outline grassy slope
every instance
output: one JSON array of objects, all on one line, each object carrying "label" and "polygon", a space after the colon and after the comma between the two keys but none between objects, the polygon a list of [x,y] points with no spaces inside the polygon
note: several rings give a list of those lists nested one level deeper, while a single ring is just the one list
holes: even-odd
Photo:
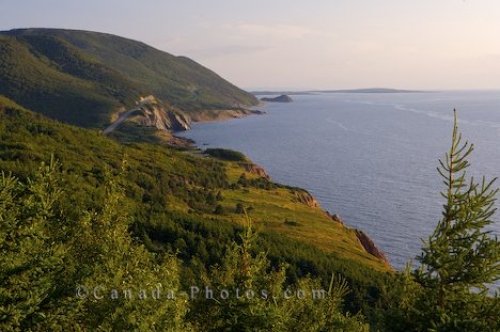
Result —
[{"label": "grassy slope", "polygon": [[[309,243],[326,252],[333,253],[339,257],[349,260],[354,260],[381,271],[387,271],[387,267],[383,265],[361,247],[353,230],[331,220],[321,208],[314,208],[298,201],[295,197],[293,188],[279,186],[279,187],[268,190],[257,188],[226,189],[221,191],[224,201],[220,204],[228,210],[234,210],[235,205],[240,203],[244,206],[253,208],[248,214],[260,230],[282,234],[305,243]],[[238,165],[234,163],[226,163],[227,174],[230,182],[235,183],[243,172],[248,179],[257,178],[256,175],[246,172]],[[245,224],[245,215],[232,215],[225,218],[243,224]]]},{"label": "grassy slope", "polygon": [[[313,208],[297,201],[292,189],[280,186],[269,190],[256,188],[221,189],[221,193],[224,198],[220,205],[229,213],[216,216],[220,220],[224,220],[242,225],[246,224],[246,215],[234,213],[236,205],[240,202],[245,208],[252,207],[248,214],[258,231],[277,233],[301,242],[313,245],[317,248],[327,253],[331,253],[340,258],[359,262],[364,265],[379,271],[388,271],[387,266],[383,265],[380,261],[369,254],[361,247],[353,230],[331,220],[321,208]],[[230,162],[223,162],[229,174],[230,183],[236,183],[240,175],[244,173],[248,179],[256,176],[247,172],[239,166]],[[190,210],[189,206],[177,200],[168,205],[170,209],[186,213]],[[207,219],[215,217],[214,213],[206,213],[202,212],[198,214]]]},{"label": "grassy slope", "polygon": [[[249,214],[263,234],[278,234],[308,246],[313,246],[325,253],[332,253],[335,257],[381,271],[387,271],[387,267],[363,250],[352,231],[330,220],[321,209],[309,207],[297,201],[291,188],[275,185],[269,190],[250,185],[243,187],[235,185],[244,170],[234,162],[221,161],[151,144],[137,144],[123,145],[92,130],[82,129],[55,122],[30,112],[17,110],[17,105],[1,97],[0,105],[0,169],[13,172],[22,177],[29,176],[41,160],[47,160],[50,154],[54,154],[76,177],[74,181],[75,191],[91,188],[99,179],[105,167],[118,168],[125,154],[130,170],[127,177],[127,190],[133,206],[139,210],[144,210],[143,202],[152,202],[160,204],[160,208],[191,218],[216,221],[225,224],[244,224],[244,215],[235,213],[235,205],[240,202],[246,207],[254,207]],[[225,207],[226,213],[219,215],[214,213],[212,204],[193,205],[206,199],[206,194],[221,192],[223,199],[216,203]],[[254,174],[246,173],[248,179],[256,178]],[[284,222],[294,220],[293,224]]]},{"label": "grassy slope", "polygon": [[[305,243],[313,244],[326,252],[331,252],[342,258],[358,261],[382,271],[387,269],[362,249],[353,231],[348,229],[341,225],[332,221],[321,209],[309,207],[302,203],[295,202],[293,194],[287,189],[282,188],[271,190],[265,190],[252,188],[248,190],[226,190],[221,193],[225,199],[222,205],[228,209],[234,208],[237,203],[254,207],[250,215],[256,224],[264,231],[271,231],[285,235]],[[245,218],[231,216],[231,219],[243,223]],[[286,220],[295,222],[287,224]]]},{"label": "grassy slope", "polygon": [[243,104],[255,104],[256,100],[253,96],[239,89],[208,69],[185,57],[177,57],[161,51],[139,42],[107,34],[83,31],[50,29],[25,29],[0,32],[0,93],[16,100],[22,101],[23,105],[33,110],[70,123],[91,127],[99,127],[108,122],[110,114],[120,105],[130,105],[141,95],[152,94],[187,111],[194,111],[206,108],[228,108]]}]

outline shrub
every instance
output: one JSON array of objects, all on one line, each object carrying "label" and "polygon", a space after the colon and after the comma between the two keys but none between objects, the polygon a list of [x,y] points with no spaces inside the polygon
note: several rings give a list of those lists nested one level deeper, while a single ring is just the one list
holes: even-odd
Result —
[{"label": "shrub", "polygon": [[236,162],[248,161],[248,159],[243,153],[236,151],[227,149],[217,148],[209,148],[204,151],[204,153],[216,158],[229,161],[238,161]]}]

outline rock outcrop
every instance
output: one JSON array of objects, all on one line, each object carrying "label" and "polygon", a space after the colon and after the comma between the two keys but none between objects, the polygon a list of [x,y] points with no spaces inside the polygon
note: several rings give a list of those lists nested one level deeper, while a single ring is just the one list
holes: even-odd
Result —
[{"label": "rock outcrop", "polygon": [[313,208],[317,208],[321,206],[319,204],[318,202],[310,193],[305,190],[303,190],[295,189],[293,192],[297,201],[308,206]]},{"label": "rock outcrop", "polygon": [[270,180],[270,177],[265,170],[265,169],[258,165],[251,162],[241,162],[243,163],[239,163],[247,172],[258,175],[260,177]]},{"label": "rock outcrop", "polygon": [[141,97],[136,104],[137,106],[127,111],[124,110],[119,113],[114,115],[116,119],[110,126],[103,130],[106,135],[116,129],[123,122],[128,121],[136,123],[142,126],[153,127],[161,131],[168,131],[173,132],[190,130],[192,122],[201,122],[218,121],[239,118],[250,115],[257,114],[262,114],[266,113],[258,110],[251,110],[243,108],[220,110],[200,110],[194,113],[187,113],[167,103],[162,102],[151,95],[146,97]]},{"label": "rock outcrop", "polygon": [[333,221],[342,225],[345,225],[343,219],[337,214],[330,214],[330,212],[326,211],[327,216]]},{"label": "rock outcrop", "polygon": [[265,97],[261,98],[261,101],[270,102],[275,102],[288,103],[293,101],[291,97],[287,95],[279,95],[281,96],[273,97]]},{"label": "rock outcrop", "polygon": [[388,265],[390,265],[390,264],[383,251],[376,247],[376,246],[373,241],[367,234],[360,230],[356,229],[355,232],[358,239],[361,244],[366,251],[367,252],[372,255],[378,258]]},{"label": "rock outcrop", "polygon": [[152,96],[147,96],[149,97],[142,98],[138,104],[137,110],[130,116],[130,120],[138,123],[144,126],[154,127],[160,130],[169,130],[176,131],[189,130],[191,121],[189,117],[179,110],[167,104],[162,103]]}]

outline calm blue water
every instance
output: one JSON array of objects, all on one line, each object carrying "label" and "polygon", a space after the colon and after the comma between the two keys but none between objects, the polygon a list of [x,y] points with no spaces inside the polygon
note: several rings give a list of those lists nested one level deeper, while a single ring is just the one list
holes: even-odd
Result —
[{"label": "calm blue water", "polygon": [[[194,140],[202,147],[223,147],[242,151],[257,163],[265,167],[275,181],[305,188],[317,198],[324,209],[341,215],[347,224],[366,231],[386,253],[394,266],[400,268],[420,252],[421,239],[430,235],[439,218],[443,201],[440,196],[441,182],[436,170],[437,162],[448,149],[451,138],[453,108],[458,109],[461,129],[466,138],[475,143],[476,149],[471,159],[472,165],[471,173],[491,177],[500,176],[500,92],[441,92],[405,94],[326,94],[293,96],[295,102],[288,104],[270,103],[258,109],[266,111],[265,115],[218,123],[196,124],[191,131],[181,134]],[[499,215],[493,229],[496,234],[500,233]]]}]

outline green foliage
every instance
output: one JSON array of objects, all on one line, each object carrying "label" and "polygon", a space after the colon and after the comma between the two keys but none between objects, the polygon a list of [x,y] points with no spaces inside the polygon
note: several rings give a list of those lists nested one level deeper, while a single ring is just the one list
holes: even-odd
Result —
[{"label": "green foliage", "polygon": [[365,322],[365,318],[360,314],[352,315],[349,313],[344,314],[342,310],[343,300],[350,291],[348,284],[341,278],[336,279],[332,276],[330,284],[325,293],[324,299],[317,295],[318,290],[322,289],[322,283],[317,280],[307,278],[299,281],[297,285],[293,287],[292,293],[298,294],[292,300],[283,304],[288,311],[291,318],[287,323],[284,331],[328,331],[365,332],[369,332],[369,325]]},{"label": "green foliage", "polygon": [[[106,275],[124,259],[135,263],[138,269],[156,269],[162,271],[164,265],[178,268],[181,280],[176,282],[175,273],[162,283],[174,285],[178,282],[184,289],[207,269],[214,265],[222,266],[227,246],[234,241],[240,244],[241,225],[232,220],[244,216],[233,212],[238,201],[229,202],[235,192],[229,188],[238,180],[227,176],[226,169],[235,165],[210,158],[202,158],[161,146],[149,144],[121,144],[94,131],[68,126],[20,109],[10,102],[0,107],[0,169],[12,173],[24,184],[37,176],[40,163],[53,153],[63,166],[57,177],[65,191],[57,203],[58,218],[51,243],[62,245],[66,253],[63,257],[63,271],[54,272],[57,286],[52,300],[47,302],[43,308],[45,327],[61,325],[60,316],[73,318],[95,328],[108,326],[100,319],[107,315],[117,325],[131,327],[133,318],[143,314],[140,308],[127,303],[127,312],[121,312],[118,304],[101,302],[96,304],[100,311],[93,313],[95,307],[89,303],[74,301],[75,285],[88,283],[94,279],[100,279],[109,289],[115,280],[107,280]],[[358,257],[349,258],[325,251],[314,243],[287,236],[278,230],[264,230],[258,233],[252,256],[263,250],[267,251],[271,270],[285,265],[285,285],[292,285],[309,275],[327,282],[333,272],[345,276],[352,290],[345,298],[345,309],[355,313],[370,306],[377,297],[377,290],[387,277],[384,273],[374,270]],[[246,207],[250,204],[255,207],[254,214],[262,210],[262,203],[238,191],[238,198]],[[141,277],[135,269],[123,269],[138,282],[161,278],[152,272]],[[127,172],[119,178],[119,186],[110,184],[122,171],[123,155],[127,161]],[[257,199],[264,193],[253,186],[253,175],[249,173],[247,189],[257,192]],[[349,240],[348,230],[339,228],[339,241]],[[282,189],[282,202],[293,202],[287,189]],[[179,266],[171,260],[169,253],[176,253],[182,262]],[[116,276],[116,280],[134,286],[126,276]],[[102,234],[123,234],[117,239],[102,238]],[[217,204],[225,209],[222,215],[213,214]],[[152,309],[150,316],[144,318],[145,324],[159,313]],[[97,317],[93,322],[86,321],[88,315]],[[236,174],[241,174],[243,168],[238,168]],[[323,212],[313,211],[323,218]],[[181,304],[177,314],[183,313]],[[110,262],[104,255],[109,252]],[[85,238],[83,243],[74,241]]]},{"label": "green foliage", "polygon": [[[5,330],[189,330],[361,331],[369,329],[364,317],[372,329],[395,331],[498,331],[499,299],[488,293],[488,285],[498,280],[499,242],[484,229],[491,223],[496,192],[490,182],[466,181],[467,158],[473,150],[467,143],[462,143],[455,123],[451,150],[439,169],[446,185],[443,217],[427,242],[419,259],[422,268],[413,273],[384,274],[371,269],[364,261],[339,256],[338,252],[327,252],[315,243],[287,236],[279,229],[268,229],[255,233],[250,229],[240,238],[243,227],[232,220],[245,215],[247,205],[257,206],[251,216],[258,215],[264,208],[261,197],[289,197],[294,190],[244,172],[234,164],[149,144],[122,145],[95,132],[63,125],[26,111],[6,98],[0,98],[0,168],[3,172],[0,184],[0,329]],[[145,284],[149,291],[159,284],[166,290],[188,290],[191,285],[208,286],[214,289],[255,289],[256,297],[222,300],[197,300],[189,302],[182,292],[173,300],[130,300],[123,297],[123,289],[140,290]],[[286,211],[277,209],[278,220],[288,231],[301,232],[308,226],[297,210],[291,215],[280,215]],[[78,285],[89,288],[97,286],[102,299],[74,296]],[[312,301],[310,289],[331,289],[325,301]],[[302,299],[273,296],[287,291],[306,291]],[[335,286],[327,284],[333,274],[341,276]],[[46,157],[52,154],[61,160],[61,165]],[[262,289],[270,291],[265,298],[259,293]],[[342,236],[347,239],[347,230],[342,229]],[[122,163],[125,154],[128,167]],[[227,167],[233,167],[229,177]]]},{"label": "green foliage", "polygon": [[[269,291],[268,297],[278,296],[284,281],[284,272],[268,272],[268,263],[262,253],[256,257],[251,256],[250,249],[252,238],[251,230],[249,229],[241,245],[233,244],[228,250],[220,266],[212,267],[210,273],[200,280],[211,290],[202,289],[202,293],[196,295],[193,302],[193,308],[189,318],[197,324],[198,328],[208,331],[232,330],[247,331],[283,330],[283,322],[279,306],[275,303],[262,298],[261,290]],[[211,289],[215,294],[212,300]]]},{"label": "green foliage", "polygon": [[415,314],[415,304],[417,300],[423,296],[423,288],[416,282],[412,272],[411,264],[407,264],[406,268],[402,271],[395,274],[393,278],[387,283],[380,287],[381,293],[377,302],[375,310],[370,311],[373,330],[386,331],[423,331],[421,322]]},{"label": "green foliage", "polygon": [[[97,189],[104,191],[102,204],[96,202],[94,211],[80,211],[78,220],[69,220],[64,207],[67,196],[60,183],[62,175],[56,162],[49,165],[42,165],[36,177],[25,184],[10,176],[3,175],[0,184],[0,246],[2,251],[0,276],[2,280],[0,291],[0,326],[3,331],[20,330],[107,330],[182,331],[187,330],[183,318],[187,308],[186,298],[179,297],[172,300],[151,298],[153,289],[177,291],[179,286],[179,266],[176,259],[170,255],[155,256],[133,240],[128,231],[129,221],[124,206],[124,195],[114,176],[107,176],[106,185]],[[132,299],[126,299],[123,293],[130,289],[134,294]],[[147,299],[139,299],[141,290],[147,290]],[[116,289],[116,298],[112,297]]]},{"label": "green foliage", "polygon": [[106,301],[89,301],[85,303],[81,320],[86,322],[82,325],[91,327],[95,322],[99,322],[96,328],[126,330],[136,329],[141,330],[166,330],[175,331],[180,330],[183,325],[182,318],[186,309],[186,299],[169,300],[163,299],[151,300],[151,289],[158,287],[163,292],[179,289],[179,268],[176,259],[168,255],[164,257],[155,257],[151,254],[140,244],[135,244],[129,234],[129,222],[124,212],[124,196],[117,184],[110,181],[106,189],[106,193],[102,211],[97,214],[90,214],[82,222],[80,228],[82,232],[82,246],[76,246],[74,258],[78,261],[93,267],[92,271],[79,282],[83,285],[100,285],[105,293],[111,289],[122,290],[130,289],[136,292],[142,289],[146,289],[148,294],[146,299],[141,301],[136,295],[134,300],[127,300],[121,294],[119,300],[113,299]]},{"label": "green foliage", "polygon": [[433,233],[424,244],[421,255],[417,259],[421,266],[411,274],[409,266],[404,272],[398,274],[388,288],[382,286],[378,309],[373,320],[377,322],[376,326],[382,330],[397,331],[496,331],[500,330],[499,320],[500,304],[498,293],[492,294],[488,287],[492,287],[499,279],[500,243],[485,228],[492,223],[496,190],[492,188],[494,181],[488,182],[483,179],[479,184],[473,179],[467,180],[466,171],[469,166],[468,158],[473,151],[473,145],[462,141],[462,137],[458,130],[455,113],[451,149],[440,163],[439,171],[446,189],[441,193],[445,200],[442,216]]},{"label": "green foliage", "polygon": [[288,220],[288,219],[284,221],[284,224],[290,226],[300,226],[300,223],[296,221],[292,220]]},{"label": "green foliage", "polygon": [[469,166],[468,158],[473,150],[473,145],[463,141],[457,127],[456,113],[451,148],[444,161],[440,161],[439,173],[443,178],[446,189],[442,194],[446,201],[443,207],[443,216],[423,248],[422,254],[418,257],[421,267],[415,274],[416,279],[424,289],[424,295],[417,304],[423,314],[422,322],[425,329],[441,331],[498,331],[500,324],[498,318],[500,307],[499,299],[488,297],[488,285],[500,280],[500,244],[496,238],[491,236],[485,228],[493,222],[495,196],[499,190],[492,188],[494,181],[488,182],[483,178],[480,183],[466,179],[466,170]]},{"label": "green foliage", "polygon": [[119,105],[132,106],[139,96],[152,94],[163,100],[187,111],[217,108],[221,109],[256,104],[257,100],[250,94],[239,89],[208,69],[185,57],[176,57],[141,43],[120,37],[101,33],[83,31],[48,29],[22,29],[0,32],[0,93],[18,101],[22,101],[23,105],[33,110],[63,121],[88,127],[100,127],[109,122],[109,116]]},{"label": "green foliage", "polygon": [[[462,141],[455,122],[451,149],[439,169],[445,183],[443,216],[418,257],[421,267],[416,272],[382,273],[372,261],[328,250],[307,238],[304,230],[314,231],[311,209],[298,211],[303,204],[288,199],[299,189],[283,186],[242,170],[238,152],[215,151],[215,157],[238,161],[232,162],[197,157],[191,154],[152,144],[121,144],[98,133],[61,124],[31,113],[5,97],[0,96],[0,270],[0,327],[1,331],[98,330],[147,330],[330,331],[368,331],[368,321],[372,330],[389,331],[499,331],[499,295],[492,296],[487,287],[499,279],[500,244],[485,229],[492,222],[496,192],[492,182],[467,180],[465,174],[473,147]],[[65,73],[108,84],[107,78],[116,74],[74,50],[67,40],[62,52],[53,52],[55,39],[36,36],[29,43],[49,61],[66,63]],[[145,299],[124,297],[123,290],[141,291],[145,286],[149,291],[160,284],[163,290],[189,289],[191,285],[208,286],[216,290],[256,290],[255,296],[214,300],[196,299],[190,303],[181,291],[174,299],[155,301],[148,292]],[[249,211],[249,204],[256,207],[251,216],[269,212],[279,221],[276,228],[267,228],[268,216],[261,224],[263,231],[254,234],[251,227],[244,229],[237,221]],[[334,241],[348,243],[343,248],[351,254],[349,230],[319,223],[320,233],[335,232]],[[323,301],[312,300],[311,289],[329,289]],[[10,41],[0,45],[7,52],[18,50],[22,60],[24,50]],[[286,299],[281,295],[288,290],[295,294],[304,291],[303,298]],[[87,296],[78,298],[74,293],[86,286]],[[95,285],[103,299],[90,296]],[[293,214],[283,207],[289,204],[293,207]],[[24,69],[29,72],[36,68],[30,64]],[[280,204],[266,205],[270,199]]]},{"label": "green foliage", "polygon": [[[321,282],[304,278],[294,285],[286,283],[285,268],[274,270],[264,252],[254,253],[256,236],[249,227],[240,244],[232,243],[222,258],[221,265],[212,265],[208,274],[201,268],[201,278],[193,278],[216,291],[226,289],[233,292],[239,287],[244,295],[249,290],[255,290],[255,296],[237,297],[234,292],[225,300],[208,300],[200,296],[188,301],[187,294],[180,292],[180,266],[175,258],[169,254],[151,254],[129,234],[130,219],[127,214],[126,200],[120,182],[124,179],[122,175],[112,175],[106,172],[104,185],[95,189],[102,194],[103,201],[95,204],[92,210],[78,212],[79,218],[72,221],[68,219],[67,202],[68,196],[61,183],[64,174],[56,162],[41,167],[37,176],[25,184],[13,177],[3,175],[0,185],[0,245],[3,253],[0,274],[2,281],[0,292],[0,326],[3,331],[30,330],[36,331],[67,330],[208,331],[228,330],[251,331],[368,331],[362,317],[342,314],[342,299],[348,290],[344,281],[313,299],[313,290],[321,290]],[[152,290],[160,289],[164,297],[168,291],[174,291],[173,299],[154,299]],[[188,245],[180,238],[174,242],[186,251]],[[283,294],[300,294],[294,297],[286,298]]]},{"label": "green foliage", "polygon": [[204,151],[204,153],[213,157],[218,158],[223,160],[234,161],[248,161],[248,159],[243,153],[236,151],[228,149],[216,148],[209,148]]},{"label": "green foliage", "polygon": [[67,247],[62,243],[58,229],[60,217],[57,207],[57,202],[61,197],[62,192],[56,182],[60,179],[55,174],[56,165],[53,161],[50,165],[42,165],[36,177],[26,183],[22,183],[16,178],[2,172],[0,180],[0,253],[0,320],[0,330],[7,331],[23,329],[44,318],[45,307],[54,302],[53,294],[57,292],[55,285],[58,276],[64,267],[63,262],[63,256]]},{"label": "green foliage", "polygon": [[237,203],[235,209],[235,213],[240,214],[245,214],[245,208],[242,203]]},{"label": "green foliage", "polygon": [[219,215],[223,215],[225,212],[224,207],[222,205],[218,204],[215,209],[214,212],[214,214]]},{"label": "green foliage", "polygon": [[235,331],[368,331],[368,325],[364,324],[361,316],[352,317],[341,313],[342,299],[348,291],[347,284],[343,282],[337,285],[330,284],[329,291],[324,290],[319,282],[309,279],[302,279],[293,285],[287,285],[284,265],[274,271],[264,252],[253,253],[256,238],[249,219],[249,224],[239,245],[235,243],[227,250],[221,265],[212,266],[208,274],[201,277],[202,284],[206,285],[205,289],[194,288],[194,299],[188,319],[201,330],[210,331],[230,330]]}]

